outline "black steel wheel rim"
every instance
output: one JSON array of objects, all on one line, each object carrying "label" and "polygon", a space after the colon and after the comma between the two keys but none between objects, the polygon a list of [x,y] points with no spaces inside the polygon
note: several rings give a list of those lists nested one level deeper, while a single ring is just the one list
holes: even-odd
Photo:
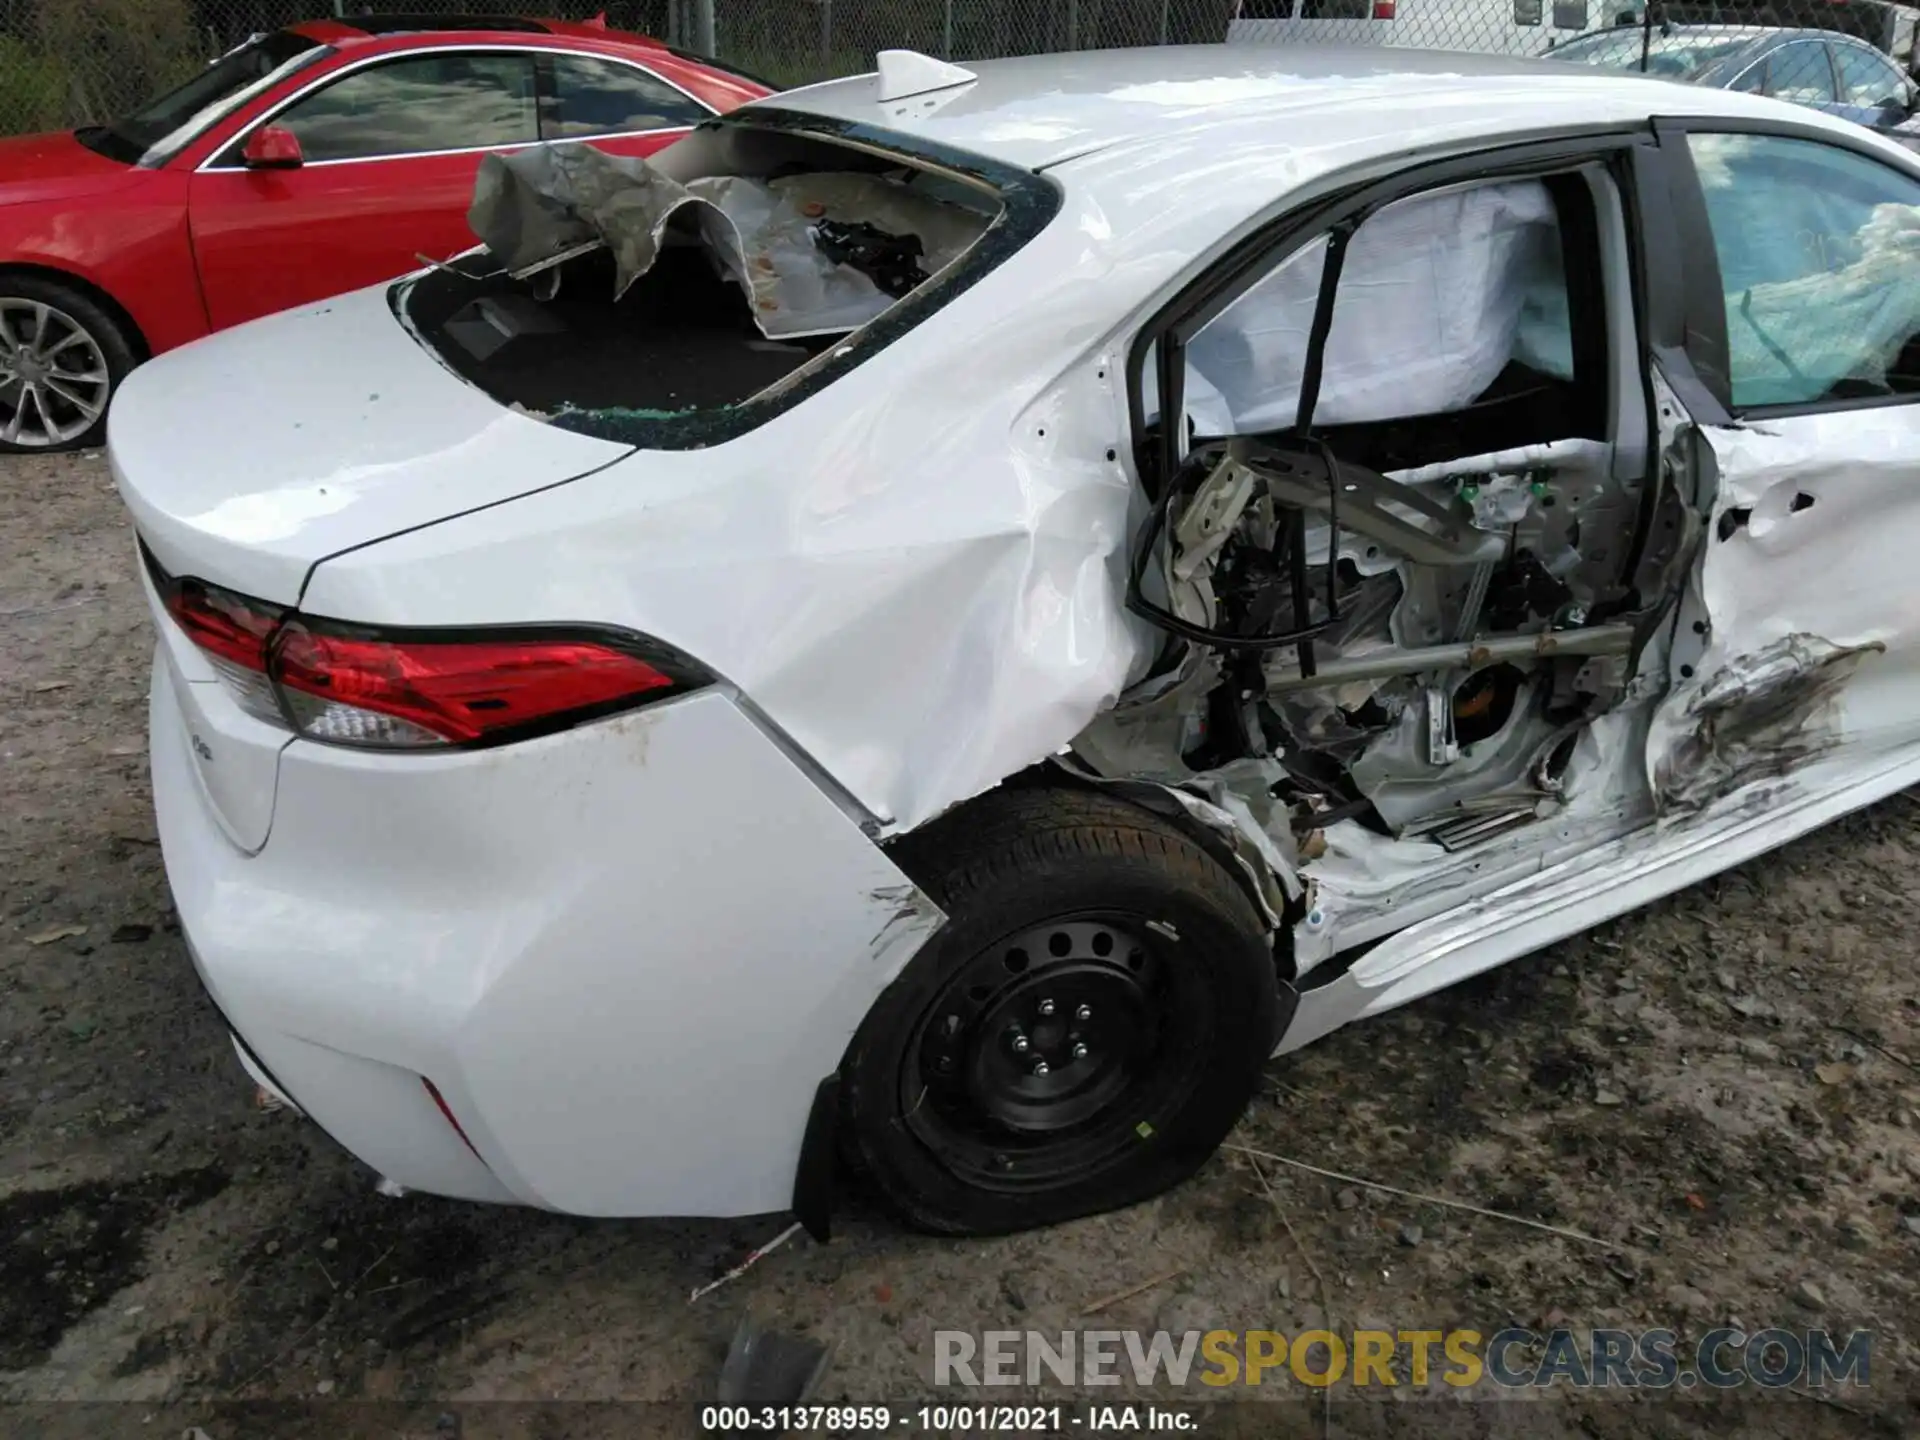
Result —
[{"label": "black steel wheel rim", "polygon": [[903,1061],[899,1098],[906,1127],[956,1176],[991,1189],[1039,1189],[1080,1180],[1155,1139],[1202,1075],[1213,1024],[1212,996],[1190,967],[1169,962],[1179,938],[1172,926],[1128,914],[1092,912],[1060,917],[1023,928],[982,949],[955,970],[920,1017]]}]

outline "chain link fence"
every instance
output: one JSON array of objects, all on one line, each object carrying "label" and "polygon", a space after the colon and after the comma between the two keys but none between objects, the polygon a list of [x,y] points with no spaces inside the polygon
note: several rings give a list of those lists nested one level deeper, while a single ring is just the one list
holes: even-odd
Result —
[{"label": "chain link fence", "polygon": [[[1883,0],[1627,0],[543,0],[534,12],[579,20],[604,12],[609,24],[711,52],[782,87],[867,69],[877,48],[903,47],[958,60],[1065,50],[1184,43],[1393,46],[1547,56],[1740,88],[1840,110],[1888,108],[1914,66],[1920,9]],[[303,19],[377,11],[451,15],[499,11],[482,0],[411,0],[369,5],[362,0],[0,0],[0,135],[104,122],[180,82],[249,35]],[[1878,65],[1855,44],[1827,42],[1834,35],[1852,37],[1893,63]]]}]

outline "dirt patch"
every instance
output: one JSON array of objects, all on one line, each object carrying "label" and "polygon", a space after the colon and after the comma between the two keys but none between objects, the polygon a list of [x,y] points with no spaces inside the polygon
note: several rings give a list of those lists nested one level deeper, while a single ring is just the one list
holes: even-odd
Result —
[{"label": "dirt patch", "polygon": [[[825,1399],[930,1399],[934,1330],[1081,1328],[1089,1303],[1178,1268],[1182,1273],[1098,1313],[1110,1328],[1354,1327],[1668,1326],[1691,1338],[1716,1325],[1864,1328],[1875,1334],[1871,1392],[1846,1403],[1644,1404],[1557,1389],[1521,1423],[1502,1405],[1334,1405],[1332,1433],[1629,1436],[1878,1434],[1920,1422],[1914,1346],[1920,1327],[1920,1054],[1920,799],[1900,796],[1738,871],[1277,1063],[1235,1142],[1407,1190],[1459,1199],[1596,1237],[1596,1245],[1278,1165],[1226,1155],[1162,1201],[1040,1234],[961,1243],[913,1237],[851,1204],[830,1247],[798,1241],[696,1306],[686,1296],[787,1222],[600,1222],[373,1193],[372,1176],[295,1118],[259,1112],[177,937],[150,816],[144,757],[146,674],[152,647],[127,527],[100,459],[0,460],[0,1301],[0,1399],[63,1403],[32,1413],[43,1431],[98,1435],[169,1405],[168,1417],[226,1415],[208,1434],[442,1435],[445,1414],[481,1435],[489,1402],[528,1402],[509,1434],[654,1434],[612,1400],[670,1403],[673,1433],[687,1433],[743,1310],[835,1342]],[[215,1404],[321,1400],[358,1400],[249,1427]],[[1315,1404],[1266,1407],[1260,1434],[1318,1433]]]},{"label": "dirt patch", "polygon": [[142,1275],[147,1237],[162,1213],[206,1201],[226,1186],[227,1176],[214,1166],[153,1176],[122,1185],[99,1180],[48,1190],[19,1190],[0,1199],[0,1369],[23,1369],[42,1362],[72,1325]]}]

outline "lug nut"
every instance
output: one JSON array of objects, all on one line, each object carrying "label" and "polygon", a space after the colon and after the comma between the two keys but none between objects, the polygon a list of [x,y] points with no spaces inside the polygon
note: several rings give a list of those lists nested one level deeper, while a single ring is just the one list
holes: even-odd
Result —
[{"label": "lug nut", "polygon": [[1030,1042],[1024,1034],[1017,1034],[1012,1037],[1011,1047],[1015,1053],[1026,1053],[1030,1047]]},{"label": "lug nut", "polygon": [[1073,1058],[1077,1060],[1086,1058],[1088,1054],[1088,1047],[1083,1043],[1077,1043],[1072,1048],[1071,1054]]},{"label": "lug nut", "polygon": [[1089,1005],[1083,1004],[1078,1006],[1075,1012],[1075,1018],[1079,1021],[1086,1021],[1091,1018],[1092,1012]]},{"label": "lug nut", "polygon": [[1055,1014],[1055,1003],[1050,999],[1041,999],[1038,1005],[1038,1012],[1043,1018]]},{"label": "lug nut", "polygon": [[1046,1076],[1050,1071],[1050,1067],[1044,1059],[1037,1059],[1032,1066],[1032,1074],[1037,1077]]}]

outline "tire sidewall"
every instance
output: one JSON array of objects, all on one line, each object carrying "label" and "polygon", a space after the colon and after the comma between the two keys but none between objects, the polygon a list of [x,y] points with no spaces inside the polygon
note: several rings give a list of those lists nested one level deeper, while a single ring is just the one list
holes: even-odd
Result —
[{"label": "tire sidewall", "polygon": [[[859,1164],[918,1225],[949,1232],[997,1233],[1039,1226],[1136,1202],[1179,1183],[1206,1161],[1237,1122],[1272,1046],[1279,1006],[1271,950],[1251,906],[1224,875],[1221,893],[1186,885],[1161,867],[1129,857],[1087,856],[1080,865],[1049,863],[1024,871],[951,919],[882,994],[857,1034],[844,1069],[847,1118]],[[1085,1176],[1045,1190],[993,1191],[958,1178],[903,1121],[900,1078],[921,1020],[951,977],[981,952],[1032,926],[1082,913],[1132,916],[1140,928],[1153,921],[1154,944],[1162,965],[1194,971],[1213,1008],[1209,1061],[1187,1093],[1134,1149]]]}]

